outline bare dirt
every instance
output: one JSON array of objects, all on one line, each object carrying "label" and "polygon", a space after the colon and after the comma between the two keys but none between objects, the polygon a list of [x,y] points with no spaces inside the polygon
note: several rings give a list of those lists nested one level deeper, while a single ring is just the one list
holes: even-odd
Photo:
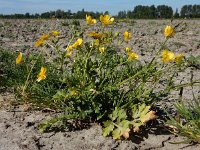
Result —
[{"label": "bare dirt", "polygon": [[[40,133],[38,130],[38,125],[44,120],[55,114],[51,112],[35,111],[25,111],[27,106],[10,106],[10,101],[16,101],[15,97],[11,94],[6,92],[0,92],[0,150],[132,150],[136,149],[147,150],[153,149],[162,150],[176,150],[180,149],[187,150],[200,150],[200,145],[191,143],[187,144],[170,144],[170,142],[176,142],[184,140],[184,138],[173,135],[163,128],[159,129],[151,129],[151,131],[146,131],[139,137],[133,136],[126,140],[114,140],[110,137],[106,138],[102,136],[102,128],[98,123],[90,124],[87,128],[80,130],[68,130],[67,128],[61,131],[54,131],[47,133]],[[61,32],[61,36],[67,35],[70,31],[70,26],[63,26],[63,23],[67,20],[0,20],[0,46],[6,49],[17,51],[22,51],[25,53],[29,53],[36,50],[34,47],[34,42],[39,38],[42,33],[47,33],[53,30],[57,30]],[[162,31],[165,25],[170,24],[170,20],[138,20],[126,23],[117,23],[115,30],[122,33],[128,29],[133,35],[133,42],[129,43],[143,59],[149,59],[154,52],[158,49],[160,44],[163,39]],[[200,20],[176,20],[175,24],[182,21],[187,24],[186,29],[181,32],[177,32],[175,37],[169,40],[167,44],[169,48],[177,53],[184,53],[187,57],[191,54],[195,56],[200,55]],[[190,79],[191,69],[189,68],[179,74],[181,76],[177,78],[177,83],[185,83]],[[178,91],[174,91],[171,95],[165,102],[168,107],[172,107],[172,102],[176,101],[178,97]],[[186,101],[191,99],[191,88],[184,89],[183,98]],[[200,69],[193,70],[194,74],[194,78],[198,79],[200,76]],[[200,87],[195,87],[194,92],[198,97],[200,93]],[[63,38],[64,43],[63,48],[69,43]],[[81,26],[86,23],[81,22]]]}]

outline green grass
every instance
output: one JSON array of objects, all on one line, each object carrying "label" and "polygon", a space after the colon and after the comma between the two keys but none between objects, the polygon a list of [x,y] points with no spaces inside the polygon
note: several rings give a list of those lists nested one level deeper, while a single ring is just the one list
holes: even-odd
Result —
[{"label": "green grass", "polygon": [[200,99],[195,99],[195,97],[192,101],[188,102],[188,104],[187,105],[181,102],[176,102],[174,105],[177,111],[177,115],[179,116],[179,119],[175,119],[172,117],[171,116],[169,121],[168,119],[168,124],[170,124],[174,129],[173,133],[177,134],[178,135],[183,136],[187,138],[187,140],[179,142],[175,142],[173,143],[190,142],[192,141],[200,143]]}]

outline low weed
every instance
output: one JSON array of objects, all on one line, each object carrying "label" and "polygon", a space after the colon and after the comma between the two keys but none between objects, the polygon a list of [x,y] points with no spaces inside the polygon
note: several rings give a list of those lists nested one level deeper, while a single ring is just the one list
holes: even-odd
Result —
[{"label": "low weed", "polygon": [[193,101],[189,102],[188,103],[187,105],[182,102],[176,102],[174,105],[177,111],[177,115],[179,116],[179,119],[175,119],[171,116],[169,120],[168,119],[168,124],[172,126],[170,127],[174,130],[171,130],[174,134],[186,137],[188,139],[180,142],[174,142],[175,144],[178,143],[193,142],[191,141],[200,143],[200,99],[198,99],[194,98]]}]

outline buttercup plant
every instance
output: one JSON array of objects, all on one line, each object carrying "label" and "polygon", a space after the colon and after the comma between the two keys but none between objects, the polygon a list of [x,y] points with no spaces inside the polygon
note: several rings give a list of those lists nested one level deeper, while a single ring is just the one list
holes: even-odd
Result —
[{"label": "buttercup plant", "polygon": [[[64,126],[68,120],[73,119],[81,120],[86,119],[100,122],[103,126],[103,136],[112,135],[114,139],[127,138],[131,135],[141,130],[141,126],[145,126],[149,121],[157,118],[156,112],[151,109],[157,102],[158,97],[163,94],[167,94],[172,89],[173,83],[173,74],[177,72],[178,64],[184,62],[184,56],[180,54],[175,55],[174,52],[164,49],[166,42],[176,34],[172,26],[166,26],[164,33],[164,41],[150,62],[142,62],[142,57],[137,54],[136,51],[127,45],[127,41],[134,40],[134,35],[127,31],[122,34],[125,40],[120,40],[118,34],[113,33],[107,26],[113,24],[115,19],[107,15],[103,15],[99,17],[102,25],[94,31],[85,33],[89,40],[84,39],[78,31],[74,32],[68,40],[67,46],[63,48],[59,43],[60,40],[58,31],[53,31],[48,34],[43,34],[38,41],[35,42],[35,47],[41,49],[41,56],[47,54],[48,58],[44,59],[44,63],[38,66],[38,70],[35,74],[35,82],[27,82],[30,88],[37,89],[35,94],[33,89],[31,95],[42,95],[41,93],[48,95],[48,107],[63,112],[60,116],[41,124],[39,129],[43,132],[56,126]],[[86,14],[86,25],[95,25],[97,20]],[[164,77],[168,83],[158,90],[155,88]],[[169,68],[173,71],[171,76],[165,76],[166,72],[169,72]],[[55,52],[54,56],[48,53],[49,48]],[[30,77],[34,70],[34,66],[30,72]],[[115,40],[120,41],[120,44],[116,44]],[[121,46],[123,41],[126,48]],[[46,89],[47,84],[50,89]],[[120,47],[121,52],[117,51]],[[41,100],[40,103],[45,104]],[[172,65],[176,67],[171,68]],[[32,78],[27,77],[28,80]]]}]

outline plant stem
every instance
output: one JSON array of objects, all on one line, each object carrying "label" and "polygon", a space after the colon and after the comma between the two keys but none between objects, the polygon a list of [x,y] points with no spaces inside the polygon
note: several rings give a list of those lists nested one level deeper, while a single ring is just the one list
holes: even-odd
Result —
[{"label": "plant stem", "polygon": [[[191,83],[192,82],[182,84],[172,87],[172,89],[178,89],[182,87],[192,86],[200,86],[200,80],[200,79],[198,79],[196,80]],[[199,84],[197,84],[198,82]],[[195,84],[196,85],[194,85],[194,84]]]},{"label": "plant stem", "polygon": [[149,68],[153,62],[163,48],[166,43],[168,40],[168,39],[167,37],[163,43],[162,43],[160,48],[156,53],[156,54],[152,59],[148,66]]},{"label": "plant stem", "polygon": [[24,85],[22,91],[22,96],[24,96],[24,93],[28,85],[28,82],[32,71],[37,61],[41,54],[41,52],[40,52],[36,59],[33,63],[30,70]]}]

